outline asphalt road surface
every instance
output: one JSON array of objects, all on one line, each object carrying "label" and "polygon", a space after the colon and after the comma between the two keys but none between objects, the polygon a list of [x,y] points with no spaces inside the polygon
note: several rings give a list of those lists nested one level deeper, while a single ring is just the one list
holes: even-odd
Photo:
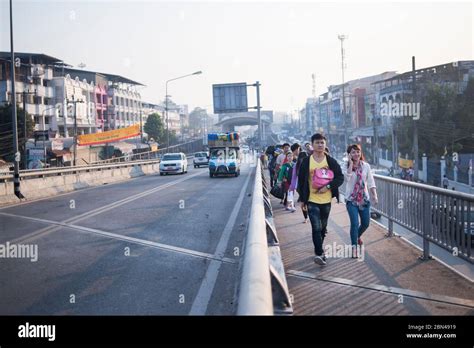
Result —
[{"label": "asphalt road surface", "polygon": [[[71,193],[0,209],[0,245],[31,245],[30,258],[0,258],[0,315],[6,315],[210,315],[231,315],[236,313],[236,302],[245,234],[249,217],[255,169],[251,164],[243,164],[240,177],[209,178],[207,166],[195,170],[190,162],[187,175],[150,175],[118,183],[85,189]],[[37,246],[37,261],[32,257]]]}]

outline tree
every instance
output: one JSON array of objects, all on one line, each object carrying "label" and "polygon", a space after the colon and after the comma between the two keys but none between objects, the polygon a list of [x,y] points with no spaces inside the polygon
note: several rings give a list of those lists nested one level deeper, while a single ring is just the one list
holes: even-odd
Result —
[{"label": "tree", "polygon": [[[13,139],[12,112],[12,106],[9,104],[0,106],[0,158],[4,158],[7,162],[12,162],[14,158]],[[22,108],[17,107],[17,122],[18,144],[20,152],[25,145],[24,126],[24,112]],[[26,124],[27,138],[33,137],[34,124],[30,114],[26,113]]]},{"label": "tree", "polygon": [[160,115],[156,113],[154,113],[149,115],[146,122],[144,126],[144,130],[148,135],[148,139],[153,138],[156,142],[161,143],[167,142],[166,141],[166,133],[164,125]]},{"label": "tree", "polygon": [[426,153],[428,157],[435,158],[439,158],[446,153],[458,152],[462,150],[467,150],[465,142],[472,143],[471,135],[474,134],[474,122],[471,121],[474,117],[474,104],[472,100],[474,93],[474,80],[470,79],[467,88],[462,95],[457,95],[456,90],[451,87],[432,83],[427,85],[425,89],[420,89],[420,95],[419,99],[421,103],[420,116],[418,120],[414,120],[408,117],[401,117],[395,120],[395,127],[397,134],[399,152],[412,154],[413,142],[413,123],[417,121],[419,140],[419,155]]},{"label": "tree", "polygon": [[[209,118],[208,114],[207,114],[206,110],[199,107],[196,107],[189,115],[189,128],[194,129],[201,129],[203,126],[206,119],[207,118]],[[209,119],[207,120],[209,123]]]}]

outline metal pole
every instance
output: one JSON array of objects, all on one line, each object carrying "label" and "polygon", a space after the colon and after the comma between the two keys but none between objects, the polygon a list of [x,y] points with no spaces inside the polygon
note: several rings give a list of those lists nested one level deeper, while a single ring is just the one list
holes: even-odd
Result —
[{"label": "metal pole", "polygon": [[[62,67],[63,87],[63,108],[64,128],[64,138],[67,138],[68,136],[67,125],[67,116],[68,110],[67,112],[68,106],[67,108],[68,104],[66,96],[66,82],[64,70],[64,62],[62,62]],[[66,104],[65,102],[66,100]]]},{"label": "metal pole", "polygon": [[45,165],[46,167],[46,158],[47,158],[46,154],[45,135],[45,111],[47,110],[43,110],[42,115],[43,115],[42,119],[43,117],[43,152]]},{"label": "metal pole", "polygon": [[258,80],[255,85],[256,86],[257,98],[257,109],[258,127],[258,147],[260,148],[262,144],[261,129],[261,116],[260,107],[261,109],[260,102],[260,92],[259,87],[260,89],[260,84]]},{"label": "metal pole", "polygon": [[[419,172],[418,170],[419,166],[418,161],[419,150],[418,141],[418,127],[417,120],[413,119],[413,124],[414,140],[413,144],[414,160],[414,177],[415,181],[418,181],[419,176]],[[412,56],[413,86],[413,102],[416,102],[417,98],[416,97],[416,85],[415,60],[415,56]]]},{"label": "metal pole", "polygon": [[14,161],[14,194],[19,198],[23,198],[23,197],[20,191],[19,164],[20,158],[20,154],[18,151],[17,114],[16,102],[15,81],[15,66],[14,68],[15,61],[14,52],[13,29],[12,2],[12,0],[10,0],[10,32],[11,54],[11,60],[10,64],[11,70],[11,85],[12,107],[12,125],[13,139]]},{"label": "metal pole", "polygon": [[167,128],[167,147],[168,149],[170,145],[169,132],[169,127],[168,110],[168,81],[166,82],[165,95],[165,109]]},{"label": "metal pole", "polygon": [[77,110],[76,106],[77,104],[74,99],[75,99],[73,94],[72,98],[74,106],[74,151],[73,166],[76,166],[77,152]]},{"label": "metal pole", "polygon": [[140,109],[140,140],[143,145],[143,134],[142,119],[142,113]]},{"label": "metal pole", "polygon": [[342,102],[343,107],[343,111],[342,113],[343,117],[344,133],[344,141],[345,145],[344,148],[345,150],[348,146],[348,139],[347,128],[346,115],[345,94],[345,88],[344,83],[345,85],[344,78],[344,55],[343,42],[346,37],[343,35],[339,35],[339,38],[341,42],[341,55],[342,61],[341,59],[342,80],[342,98],[343,104]]},{"label": "metal pole", "polygon": [[27,132],[26,121],[26,95],[27,95],[25,91],[23,91],[23,121],[24,141],[23,154],[24,158],[23,165],[23,169],[27,169],[27,157],[26,153],[27,149],[26,150],[27,138],[26,130]]}]

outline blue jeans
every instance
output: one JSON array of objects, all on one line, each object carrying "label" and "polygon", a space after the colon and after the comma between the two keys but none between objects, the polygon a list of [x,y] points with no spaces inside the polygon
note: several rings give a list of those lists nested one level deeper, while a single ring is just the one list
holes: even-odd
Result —
[{"label": "blue jeans", "polygon": [[[366,202],[359,210],[359,207],[350,201],[346,201],[346,206],[350,219],[351,226],[350,229],[351,245],[358,245],[358,240],[365,231],[369,226],[370,218],[370,202]],[[359,221],[359,216],[360,218],[360,224]]]},{"label": "blue jeans", "polygon": [[330,212],[331,208],[331,203],[323,204],[319,204],[308,202],[308,213],[310,221],[312,228],[312,236],[314,247],[315,255],[319,256],[323,256],[323,243],[325,236],[327,232],[327,225]]}]

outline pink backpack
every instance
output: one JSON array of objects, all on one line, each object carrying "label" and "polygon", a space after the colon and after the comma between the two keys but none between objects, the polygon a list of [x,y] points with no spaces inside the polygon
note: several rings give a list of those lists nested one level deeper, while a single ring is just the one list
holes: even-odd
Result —
[{"label": "pink backpack", "polygon": [[312,178],[312,186],[314,189],[318,189],[323,187],[330,183],[333,179],[334,175],[333,171],[326,167],[327,168],[318,168],[314,170]]}]

